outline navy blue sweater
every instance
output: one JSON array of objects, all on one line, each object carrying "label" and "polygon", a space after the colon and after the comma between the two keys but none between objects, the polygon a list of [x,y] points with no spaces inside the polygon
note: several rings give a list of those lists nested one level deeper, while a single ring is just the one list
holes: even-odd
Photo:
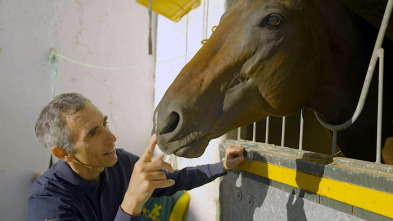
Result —
[{"label": "navy blue sweater", "polygon": [[[117,220],[142,220],[142,215],[138,216],[130,216],[121,210],[120,206],[128,186],[135,163],[140,158],[122,149],[116,149],[118,160],[116,164],[112,167],[105,168],[97,182],[91,182],[83,179],[71,169],[67,163],[60,161],[55,164],[47,171],[35,180],[31,192],[28,202],[27,220],[54,220],[58,221],[63,220],[82,220],[91,221],[102,220],[106,221]],[[156,189],[153,194],[154,197],[171,195],[180,190],[189,190],[212,181],[216,178],[226,174],[224,170],[221,161],[220,163],[185,168],[181,170],[177,170],[173,173],[167,173],[167,178],[175,180],[175,184],[167,188]]]}]

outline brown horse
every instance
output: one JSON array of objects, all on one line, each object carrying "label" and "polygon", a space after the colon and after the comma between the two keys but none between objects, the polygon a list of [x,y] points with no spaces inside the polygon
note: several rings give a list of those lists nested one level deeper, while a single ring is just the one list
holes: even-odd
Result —
[{"label": "brown horse", "polygon": [[[190,158],[201,156],[210,140],[216,138],[233,129],[263,119],[267,116],[286,116],[296,112],[305,107],[313,110],[329,123],[337,124],[347,121],[353,114],[356,108],[375,42],[377,33],[374,29],[337,0],[240,0],[223,15],[221,22],[208,41],[182,70],[165,94],[155,111],[155,127],[158,138],[158,145],[165,153]],[[338,144],[345,156],[370,161],[375,160],[377,105],[377,80],[374,78],[362,113],[352,127],[338,133]],[[393,90],[387,85],[392,82],[392,43],[386,38],[384,44],[386,61],[385,66],[385,79],[383,127],[382,145],[385,145],[383,158],[386,162],[393,163],[389,156],[393,158]]]}]

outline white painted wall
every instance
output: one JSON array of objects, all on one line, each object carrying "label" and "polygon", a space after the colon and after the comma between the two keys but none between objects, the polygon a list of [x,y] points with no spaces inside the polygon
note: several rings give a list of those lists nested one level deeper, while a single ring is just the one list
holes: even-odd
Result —
[{"label": "white painted wall", "polygon": [[[204,36],[210,37],[212,26],[218,25],[221,16],[224,12],[225,0],[216,1],[202,0],[202,4],[184,17],[177,24],[161,16],[158,17],[157,40],[157,53],[156,78],[156,106],[166,90],[185,64],[192,58],[202,45],[201,42]],[[191,199],[187,220],[192,221],[219,220],[219,201],[218,197],[219,189],[219,179],[214,180],[216,181],[190,191]],[[212,140],[204,154],[200,158],[194,159],[189,159],[179,158],[171,156],[168,160],[176,167],[181,168],[188,166],[210,163],[215,163],[220,161],[218,149],[218,143],[220,139]],[[204,14],[209,16],[204,19]],[[162,63],[160,61],[167,61]]]},{"label": "white painted wall", "polygon": [[84,67],[59,58],[58,75],[56,81],[56,94],[67,92],[79,92],[92,100],[109,118],[109,125],[117,137],[117,146],[139,155],[145,148],[150,137],[154,104],[154,56],[148,54],[148,10],[133,0],[124,0],[110,1],[102,0],[92,1],[72,0],[64,1],[42,0],[0,0],[0,120],[3,124],[0,128],[0,208],[1,220],[24,220],[27,199],[33,173],[46,170],[49,162],[49,151],[43,148],[34,134],[34,124],[41,110],[50,100],[50,66],[40,67],[48,58],[51,48],[55,48],[59,53],[84,63],[106,66],[140,66],[134,69],[117,71],[100,70]]}]

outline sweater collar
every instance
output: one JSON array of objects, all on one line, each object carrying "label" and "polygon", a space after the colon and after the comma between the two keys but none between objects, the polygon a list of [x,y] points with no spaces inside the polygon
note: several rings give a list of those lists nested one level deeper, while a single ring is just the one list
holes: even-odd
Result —
[{"label": "sweater collar", "polygon": [[68,164],[62,161],[59,161],[53,166],[55,171],[55,175],[64,180],[72,184],[80,187],[83,192],[83,190],[87,191],[91,190],[93,188],[97,187],[100,182],[106,182],[108,181],[108,177],[107,168],[104,168],[104,170],[100,175],[100,179],[97,181],[89,181],[84,179],[80,176],[74,171],[72,169]]}]

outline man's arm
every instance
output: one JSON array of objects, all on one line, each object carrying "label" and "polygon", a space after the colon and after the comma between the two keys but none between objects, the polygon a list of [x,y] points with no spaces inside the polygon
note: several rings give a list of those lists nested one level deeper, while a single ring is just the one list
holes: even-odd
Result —
[{"label": "man's arm", "polygon": [[218,177],[225,175],[227,171],[231,170],[241,163],[244,159],[243,153],[245,149],[239,145],[229,145],[226,150],[224,161],[213,164],[209,164],[192,167],[187,167],[183,169],[174,171],[173,173],[166,172],[168,179],[173,179],[176,184],[168,188],[155,190],[152,196],[156,197],[160,196],[171,195],[175,193],[180,190],[189,190],[201,186],[214,180]]}]

